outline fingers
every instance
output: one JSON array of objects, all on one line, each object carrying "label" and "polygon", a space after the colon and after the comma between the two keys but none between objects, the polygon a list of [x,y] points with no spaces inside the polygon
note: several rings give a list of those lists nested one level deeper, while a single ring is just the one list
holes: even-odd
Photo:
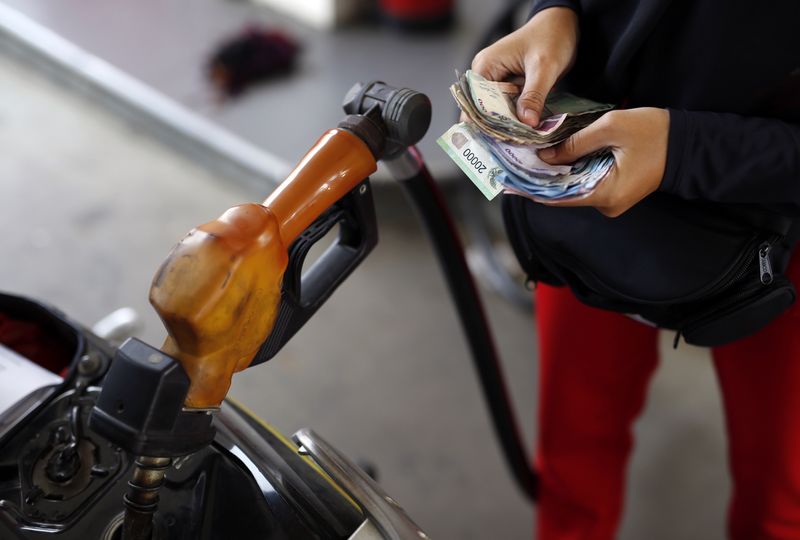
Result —
[{"label": "fingers", "polygon": [[538,154],[541,159],[552,165],[568,164],[572,163],[586,155],[606,147],[612,146],[608,123],[605,119],[608,114],[592,124],[578,131],[557,145],[540,150]]},{"label": "fingers", "polygon": [[521,93],[517,101],[517,116],[524,123],[534,128],[540,123],[546,98],[556,81],[561,70],[550,60],[544,59],[538,54],[528,54],[519,39],[513,34],[482,50],[474,58],[470,69],[489,80],[500,81],[516,78],[524,79]]},{"label": "fingers", "polygon": [[492,50],[492,46],[479,52],[474,58],[471,65],[472,71],[489,80],[496,81],[503,81],[508,75],[513,74],[498,60],[503,57]]},{"label": "fingers", "polygon": [[569,207],[588,206],[593,207],[599,212],[605,216],[611,218],[617,218],[633,205],[627,202],[619,196],[619,171],[615,164],[594,189],[588,195],[581,197],[576,197],[554,201],[542,201],[542,203],[549,206],[564,207]]},{"label": "fingers", "polygon": [[[517,101],[517,114],[519,119],[526,124],[535,127],[540,123],[546,98],[556,81],[557,77],[554,71],[543,67],[540,62],[529,62],[525,69],[524,84],[520,95]],[[492,61],[489,56],[482,51],[473,59],[472,70],[489,80],[501,81],[518,74],[518,70],[511,70],[498,61]]]},{"label": "fingers", "polygon": [[556,81],[557,77],[552,70],[547,69],[538,62],[530,62],[526,65],[525,74],[525,82],[521,93],[517,101],[517,114],[519,119],[526,124],[535,127],[540,123],[545,103],[546,98]]}]

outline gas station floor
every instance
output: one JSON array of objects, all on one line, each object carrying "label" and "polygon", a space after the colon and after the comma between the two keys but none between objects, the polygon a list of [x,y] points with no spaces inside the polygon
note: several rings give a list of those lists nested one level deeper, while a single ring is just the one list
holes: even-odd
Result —
[{"label": "gas station floor", "polygon": [[[274,361],[236,375],[231,395],[288,435],[302,427],[312,427],[351,457],[373,463],[385,488],[434,539],[507,539],[532,537],[533,510],[516,489],[502,461],[456,319],[429,245],[399,191],[385,184],[376,190],[381,239],[375,251]],[[146,299],[151,276],[174,242],[195,225],[214,218],[232,204],[263,199],[266,194],[211,175],[102,110],[13,61],[0,56],[0,231],[0,289],[46,300],[87,325],[120,306],[132,306],[143,316],[146,326],[140,337],[158,345],[165,333]],[[730,495],[719,396],[706,352],[684,346],[674,353],[668,346],[672,336],[664,335],[665,358],[650,391],[646,412],[636,428],[637,445],[630,474],[627,510],[620,536],[623,540],[723,539],[725,506]],[[531,318],[495,297],[484,295],[528,440],[532,442],[536,389],[536,338]]]}]

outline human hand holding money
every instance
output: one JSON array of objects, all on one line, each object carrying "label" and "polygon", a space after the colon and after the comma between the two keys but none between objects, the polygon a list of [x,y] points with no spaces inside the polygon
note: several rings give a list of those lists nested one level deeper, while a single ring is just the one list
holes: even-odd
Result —
[{"label": "human hand holding money", "polygon": [[542,201],[559,200],[584,196],[594,189],[613,165],[613,156],[608,152],[601,152],[567,164],[548,164],[537,155],[539,149],[556,144],[597,119],[613,107],[559,92],[551,92],[541,110],[546,116],[535,128],[519,121],[516,115],[516,103],[520,95],[520,88],[514,84],[487,80],[469,70],[451,87],[451,92],[469,122],[457,124],[436,141],[489,200],[505,189]]},{"label": "human hand holding money", "polygon": [[573,10],[563,7],[552,7],[540,11],[522,27],[479,52],[472,61],[472,71],[491,81],[502,81],[517,76],[524,77],[524,84],[520,93],[520,98],[516,101],[517,117],[524,123],[533,127],[538,125],[542,116],[545,99],[551,91],[556,81],[568,70],[575,58],[578,39],[578,17]]},{"label": "human hand holding money", "polygon": [[[664,175],[670,114],[664,110],[648,108],[609,112],[614,107],[551,91],[556,82],[570,67],[575,58],[578,36],[578,18],[569,8],[554,7],[541,10],[521,28],[481,51],[473,60],[472,68],[450,88],[462,112],[462,122],[451,127],[437,142],[486,197],[491,199],[502,191],[513,192],[550,205],[590,205],[609,216],[617,216],[657,189]],[[505,81],[515,76],[525,78],[523,87]]]},{"label": "human hand holding money", "polygon": [[542,108],[544,116],[540,123],[533,128],[518,119],[516,113],[516,103],[520,96],[521,89],[513,83],[490,81],[469,69],[464,75],[457,74],[458,81],[450,87],[450,91],[460,108],[480,130],[495,139],[512,142],[517,144],[542,146],[555,143],[564,139],[570,134],[587,125],[612,108],[612,105],[598,103],[561,92],[551,92]]},{"label": "human hand holding money", "polygon": [[605,179],[586,197],[575,200],[552,201],[547,204],[566,206],[592,206],[608,217],[617,217],[658,189],[664,177],[667,155],[670,118],[668,110],[656,108],[636,108],[627,110],[611,111],[596,122],[575,133],[559,144],[540,151],[538,157],[552,166],[570,163],[602,148],[610,147],[614,162]]}]

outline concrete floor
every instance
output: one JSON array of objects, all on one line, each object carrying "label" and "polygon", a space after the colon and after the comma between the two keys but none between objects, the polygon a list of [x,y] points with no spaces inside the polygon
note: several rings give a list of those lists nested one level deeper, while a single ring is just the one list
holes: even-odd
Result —
[{"label": "concrete floor", "polygon": [[[379,80],[424,92],[433,100],[432,132],[443,133],[457,117],[456,108],[448,89],[454,78],[453,68],[466,69],[479,39],[506,3],[468,0],[456,1],[457,21],[451,32],[414,35],[413,39],[378,24],[353,24],[344,31],[320,31],[254,2],[222,0],[146,0],[110,3],[103,0],[2,0],[6,4],[77,45],[163,93],[194,112],[209,119],[281,159],[294,162],[298,146],[339,121],[341,99],[356,81]],[[271,79],[267,91],[252,91],[223,107],[216,106],[203,69],[213,49],[246,26],[255,24],[279,29],[298,41],[302,51],[290,76]],[[455,170],[452,164],[431,139],[421,142],[421,149],[431,154],[428,165],[438,174]],[[291,134],[273,127],[296,124]],[[302,104],[302,112],[287,107],[287,103]]]},{"label": "concrete floor", "polygon": [[[305,425],[318,431],[352,457],[368,459],[377,465],[383,485],[435,539],[531,538],[533,512],[514,487],[501,460],[455,318],[429,247],[398,191],[385,186],[376,193],[382,240],[375,252],[274,361],[236,376],[232,394],[288,434]],[[151,275],[173,243],[194,225],[209,220],[234,203],[261,199],[264,195],[212,176],[80,98],[66,92],[22,66],[0,57],[0,226],[0,288],[47,300],[87,325],[119,306],[130,305],[143,314],[147,326],[141,337],[158,344],[164,333],[146,300]],[[667,348],[670,336],[664,336],[666,357],[650,391],[647,409],[637,428],[638,445],[632,465],[626,515],[620,535],[623,540],[723,539],[725,505],[729,495],[718,392],[706,352],[682,346],[676,355]],[[535,335],[531,319],[493,297],[486,299],[528,437],[532,441],[536,380]]]}]

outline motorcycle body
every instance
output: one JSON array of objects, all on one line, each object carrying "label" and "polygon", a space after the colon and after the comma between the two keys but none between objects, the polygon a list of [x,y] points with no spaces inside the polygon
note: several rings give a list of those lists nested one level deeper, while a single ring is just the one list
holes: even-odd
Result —
[{"label": "motorcycle body", "polygon": [[[0,412],[0,537],[4,540],[52,538],[113,540],[121,537],[122,502],[133,463],[132,456],[90,428],[88,419],[102,389],[103,379],[113,361],[114,348],[55,309],[24,298],[0,294],[0,312],[9,320],[37,326],[41,335],[49,336],[59,354],[50,355],[49,370],[0,343],[0,362],[5,380],[17,380],[29,390],[24,397]],[[215,417],[216,436],[210,446],[174,462],[159,493],[159,509],[154,518],[154,539],[210,539],[359,538],[373,530],[360,507],[310,455],[241,406],[228,399]],[[302,436],[317,437],[307,431]]]}]

